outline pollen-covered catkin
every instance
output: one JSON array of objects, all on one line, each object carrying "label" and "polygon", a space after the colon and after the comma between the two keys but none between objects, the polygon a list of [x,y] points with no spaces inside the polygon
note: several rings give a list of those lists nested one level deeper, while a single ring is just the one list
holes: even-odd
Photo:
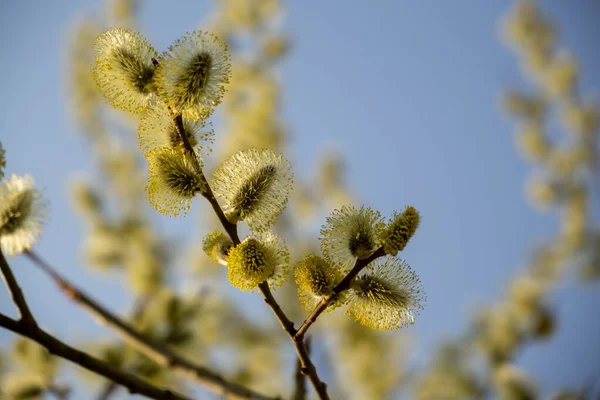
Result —
[{"label": "pollen-covered catkin", "polygon": [[[160,101],[153,103],[142,113],[138,130],[138,137],[140,141],[140,147],[143,153],[146,154],[155,149],[161,147],[168,147],[178,149],[183,149],[183,142],[173,117],[164,102]],[[212,151],[210,144],[214,142],[214,131],[211,129],[207,129],[207,122],[203,120],[196,121],[183,118],[182,120],[183,132],[188,142],[194,150],[197,156],[207,155]]]},{"label": "pollen-covered catkin", "polygon": [[47,205],[38,190],[34,188],[34,180],[30,175],[22,176],[13,175],[9,178],[4,179],[0,185],[0,246],[3,252],[10,256],[19,254],[36,244],[40,235],[47,213]]},{"label": "pollen-covered catkin", "polygon": [[420,222],[420,216],[417,210],[413,206],[408,206],[401,214],[395,213],[388,224],[386,228],[381,235],[381,240],[385,253],[395,256],[398,252],[403,250],[412,236],[415,234]]},{"label": "pollen-covered catkin", "polygon": [[211,33],[200,31],[194,31],[177,40],[169,49],[160,56],[156,74],[156,83],[159,95],[167,104],[175,114],[182,114],[185,119],[196,120],[203,119],[209,116],[220,102],[225,91],[225,86],[229,81],[231,73],[231,62],[227,46]]},{"label": "pollen-covered catkin", "polygon": [[246,221],[255,230],[265,229],[272,225],[286,206],[292,186],[291,165],[286,159],[270,150],[249,149],[238,152],[223,163],[219,167],[213,174],[212,185],[215,195],[225,201],[224,210],[229,220],[233,222]]},{"label": "pollen-covered catkin", "polygon": [[415,317],[423,307],[426,296],[418,276],[406,263],[391,256],[385,256],[369,264],[365,270],[352,281],[348,302],[349,306],[347,313],[362,325],[379,330],[394,330],[414,323]]},{"label": "pollen-covered catkin", "polygon": [[239,289],[249,291],[253,289],[260,283],[266,281],[271,288],[275,289],[283,285],[290,271],[291,266],[289,252],[283,240],[269,231],[263,231],[246,238],[241,244],[231,249],[227,258],[228,276],[231,284]]},{"label": "pollen-covered catkin", "polygon": [[[149,175],[147,187],[148,198],[152,207],[164,215],[177,216],[182,210],[184,214],[189,210],[191,201],[196,194],[203,189],[205,182],[202,172],[198,171],[190,155],[180,149],[164,148],[158,148],[147,154],[149,169]],[[197,159],[200,164],[201,159]]]},{"label": "pollen-covered catkin", "polygon": [[110,101],[113,107],[136,113],[140,112],[149,105],[155,91],[154,80],[155,67],[153,61],[158,55],[141,34],[127,29],[115,28],[105,32],[97,38],[94,46],[95,50],[95,62],[93,73],[94,79],[103,96]]},{"label": "pollen-covered catkin", "polygon": [[[338,270],[328,262],[322,258],[314,254],[309,254],[295,264],[294,269],[294,280],[297,286],[298,295],[302,306],[307,311],[311,310],[323,299],[332,295],[335,285],[341,281],[342,277]],[[326,309],[331,310],[342,302],[336,301]]]},{"label": "pollen-covered catkin", "polygon": [[340,210],[336,210],[326,219],[326,223],[321,230],[321,248],[325,258],[345,271],[350,269],[356,260],[367,258],[380,244],[380,235],[385,225],[379,212],[364,206],[357,210],[354,206],[343,206]]},{"label": "pollen-covered catkin", "polygon": [[275,265],[275,260],[273,255],[265,245],[255,238],[249,237],[230,251],[228,258],[228,277],[231,284],[239,289],[247,291],[254,289],[260,283],[266,280],[273,272]]}]

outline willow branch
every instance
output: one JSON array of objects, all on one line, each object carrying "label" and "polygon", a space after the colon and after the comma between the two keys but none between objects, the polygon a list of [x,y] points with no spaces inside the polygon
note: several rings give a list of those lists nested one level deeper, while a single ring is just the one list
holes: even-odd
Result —
[{"label": "willow branch", "polygon": [[383,247],[380,247],[367,258],[357,260],[353,268],[352,269],[333,290],[333,293],[329,296],[322,299],[309,315],[294,335],[294,340],[298,340],[301,341],[310,327],[327,308],[331,303],[335,301],[340,294],[350,288],[350,283],[358,274],[363,269],[371,262],[385,254]]},{"label": "willow branch", "polygon": [[[308,376],[318,395],[321,400],[330,400],[326,389],[326,385],[319,377],[316,368],[312,362],[305,343],[302,339],[298,340],[295,339],[296,332],[293,322],[289,319],[281,308],[271,292],[267,282],[266,281],[259,284],[258,286],[264,298],[265,303],[269,306],[294,345],[299,360],[301,364],[301,369],[302,373]],[[182,117],[180,114],[174,117],[174,121],[185,150],[192,159],[197,170],[204,180],[204,184],[200,189],[201,194],[211,205],[223,227],[235,246],[240,245],[240,241],[237,231],[237,224],[229,221],[220,206],[211,188],[202,171],[202,168],[196,157],[194,150],[185,134]]]},{"label": "willow branch", "polygon": [[100,360],[74,348],[57,339],[37,326],[14,320],[0,313],[0,326],[6,329],[30,339],[47,349],[50,354],[70,361],[84,368],[96,373],[121,385],[127,388],[131,394],[139,394],[153,399],[162,400],[189,400],[188,398],[170,391],[158,388],[135,376],[121,371]]},{"label": "willow branch", "polygon": [[[144,295],[146,296],[141,296],[135,300],[132,315],[131,320],[133,324],[137,323],[143,314],[143,312],[151,297],[152,296]],[[109,381],[105,385],[100,392],[98,396],[97,400],[107,400],[117,391],[118,387],[114,382]]]},{"label": "willow branch", "polygon": [[50,335],[39,327],[29,308],[25,298],[4,256],[0,249],[0,271],[16,306],[20,314],[20,320],[15,320],[0,313],[0,326],[15,333],[19,334],[36,342],[48,350],[50,354],[63,358],[100,375],[127,388],[131,394],[140,394],[157,400],[187,400],[184,396],[156,387],[137,377],[119,370],[100,360],[72,347]]},{"label": "willow branch", "polygon": [[241,385],[228,381],[221,375],[207,368],[178,355],[162,343],[141,333],[94,300],[63,277],[53,268],[34,253],[29,251],[24,254],[31,259],[36,265],[50,276],[61,290],[72,300],[123,338],[126,342],[161,366],[168,368],[198,382],[211,391],[227,399],[236,400],[275,400],[276,398],[266,396],[255,392]]},{"label": "willow branch", "polygon": [[2,277],[16,307],[20,317],[20,321],[26,324],[36,325],[36,322],[29,308],[22,291],[10,267],[1,250],[0,251],[0,270]]},{"label": "willow branch", "polygon": [[[297,362],[294,377],[295,386],[293,394],[291,400],[306,400],[307,396],[307,392],[305,375],[302,371],[302,363],[298,358]],[[306,341],[306,347],[310,355],[310,340],[308,337]]]},{"label": "willow branch", "polygon": [[201,176],[204,182],[203,186],[200,190],[201,195],[209,202],[223,227],[235,245],[239,244],[240,240],[237,231],[237,225],[229,221],[225,215],[211,189],[199,163],[195,152],[184,130],[182,115],[180,114],[174,117],[174,121],[185,150],[187,154],[191,157],[193,163],[196,169]]}]

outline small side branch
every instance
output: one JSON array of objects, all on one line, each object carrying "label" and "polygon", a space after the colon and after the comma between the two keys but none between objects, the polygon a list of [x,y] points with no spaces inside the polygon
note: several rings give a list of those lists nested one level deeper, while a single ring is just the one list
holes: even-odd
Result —
[{"label": "small side branch", "polygon": [[383,247],[380,247],[368,257],[364,259],[356,261],[355,265],[352,269],[333,290],[333,294],[330,296],[321,300],[309,315],[294,335],[294,340],[301,341],[303,340],[304,336],[310,327],[327,308],[341,293],[349,289],[351,281],[371,262],[385,254]]},{"label": "small side branch", "polygon": [[[295,340],[296,331],[293,322],[288,318],[279,305],[271,292],[267,282],[266,281],[259,284],[259,289],[263,295],[265,302],[272,310],[284,330],[288,335],[294,344],[300,362],[302,366],[303,373],[307,374],[318,395],[321,400],[329,400],[326,388],[326,384],[320,380],[316,368],[312,362],[305,344],[303,340]],[[183,120],[181,114],[174,116],[174,121],[185,150],[192,159],[198,172],[201,174],[205,184],[201,191],[202,196],[210,203],[221,224],[235,246],[239,245],[240,241],[237,230],[237,224],[229,221],[219,204],[211,188],[202,171],[202,167],[196,157],[195,152],[184,132]]]},{"label": "small side branch", "polygon": [[6,329],[30,339],[47,349],[49,353],[56,356],[70,361],[86,369],[96,373],[114,382],[127,388],[131,394],[139,394],[153,399],[162,400],[189,400],[189,399],[172,391],[160,389],[133,375],[121,371],[100,360],[74,348],[57,339],[40,328],[36,325],[25,324],[21,321],[14,320],[0,313],[0,326]]},{"label": "small side branch", "polygon": [[224,398],[234,400],[276,400],[275,398],[257,393],[241,385],[228,381],[221,375],[207,368],[178,355],[163,344],[141,333],[94,300],[82,291],[70,283],[48,264],[33,252],[29,251],[24,254],[37,266],[48,274],[65,294],[93,316],[100,319],[104,324],[118,334],[133,347],[160,365],[196,381],[208,389]]},{"label": "small side branch", "polygon": [[[141,296],[135,301],[131,319],[132,323],[137,323],[142,315],[145,308],[152,296],[145,295],[147,296]],[[116,393],[118,389],[118,385],[114,384],[114,382],[108,381],[99,393],[97,400],[108,400],[112,395]]]},{"label": "small side branch", "polygon": [[29,308],[22,291],[9,265],[2,252],[0,250],[0,269],[2,277],[16,307],[20,317],[20,321],[25,324],[36,325],[36,322]]},{"label": "small side branch", "polygon": [[187,398],[174,392],[159,388],[133,375],[112,367],[103,361],[72,347],[57,339],[40,328],[31,312],[21,289],[12,271],[1,250],[0,251],[0,272],[19,312],[20,320],[15,320],[0,313],[0,326],[34,341],[48,350],[50,354],[70,361],[77,365],[96,373],[128,389],[130,393],[143,395],[150,398],[160,400],[188,400]]}]

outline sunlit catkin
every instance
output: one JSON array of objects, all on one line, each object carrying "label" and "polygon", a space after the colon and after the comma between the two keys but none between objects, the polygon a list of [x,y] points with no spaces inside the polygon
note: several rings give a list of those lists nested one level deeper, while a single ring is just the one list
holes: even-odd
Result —
[{"label": "sunlit catkin", "polygon": [[179,149],[165,148],[158,148],[147,154],[149,173],[148,183],[146,188],[149,201],[153,208],[165,215],[178,216],[183,210],[184,214],[189,210],[191,201],[196,194],[202,189],[205,182],[201,172],[197,170],[190,155]]},{"label": "sunlit catkin", "polygon": [[278,216],[286,206],[292,186],[291,164],[281,156],[270,150],[247,149],[237,153],[220,165],[213,175],[212,186],[216,196],[225,201],[224,208],[228,218],[233,222],[246,221],[254,229],[266,228],[273,224]]},{"label": "sunlit catkin", "polygon": [[420,216],[417,210],[413,206],[409,206],[400,214],[395,212],[387,226],[381,235],[381,240],[385,253],[395,256],[398,252],[403,250],[410,239],[416,231],[420,222]]},{"label": "sunlit catkin", "polygon": [[213,260],[218,263],[222,265],[227,266],[227,258],[230,251],[233,246],[233,244],[230,238],[220,231],[213,231],[204,238],[202,247],[204,252]]},{"label": "sunlit catkin", "polygon": [[329,261],[345,270],[351,268],[354,262],[358,259],[363,259],[367,257],[379,246],[381,234],[385,225],[379,212],[364,206],[357,210],[354,206],[344,206],[339,210],[333,211],[331,215],[327,217],[325,225],[321,228],[321,248],[324,255]]},{"label": "sunlit catkin", "polygon": [[195,120],[206,118],[220,102],[231,74],[231,67],[230,56],[226,45],[211,33],[200,31],[194,31],[177,40],[169,49],[161,55],[156,74],[156,81],[158,90],[161,97],[176,114],[182,114],[184,118]]},{"label": "sunlit catkin", "polygon": [[[310,311],[323,299],[333,294],[333,289],[337,283],[341,282],[342,277],[338,270],[332,266],[329,262],[314,254],[309,254],[295,264],[294,269],[294,280],[297,286],[298,295],[302,306],[306,311]],[[340,302],[335,302],[327,310],[332,310],[335,306],[340,304]]]},{"label": "sunlit catkin", "polygon": [[33,187],[34,183],[33,178],[27,175],[22,177],[13,175],[9,178],[4,179],[0,185],[0,245],[3,252],[10,256],[19,254],[36,244],[40,235],[47,211],[47,206],[39,191]]},{"label": "sunlit catkin", "polygon": [[243,290],[251,290],[257,286],[261,282],[266,281],[272,289],[278,288],[282,285],[289,274],[291,266],[289,252],[283,240],[279,236],[272,234],[269,230],[264,232],[256,233],[245,239],[242,243],[231,250],[227,259],[228,265],[228,277],[233,286],[237,287]]},{"label": "sunlit catkin", "polygon": [[93,71],[94,79],[104,97],[109,100],[114,107],[136,113],[141,112],[149,103],[155,90],[153,80],[155,67],[153,61],[158,55],[141,34],[127,29],[116,28],[107,31],[97,37],[95,44],[95,63]]},{"label": "sunlit catkin", "polygon": [[[138,129],[138,135],[142,152],[146,154],[159,147],[183,148],[183,142],[176,124],[173,117],[165,104],[161,101],[156,101],[143,112]],[[211,151],[209,144],[214,142],[214,131],[211,129],[206,129],[207,121],[201,120],[196,121],[182,118],[183,133],[192,147],[195,151],[197,156],[206,155]]]},{"label": "sunlit catkin", "polygon": [[391,256],[386,256],[371,263],[351,284],[347,313],[362,325],[379,330],[395,330],[414,323],[415,317],[423,307],[426,297],[419,278],[406,263]]}]

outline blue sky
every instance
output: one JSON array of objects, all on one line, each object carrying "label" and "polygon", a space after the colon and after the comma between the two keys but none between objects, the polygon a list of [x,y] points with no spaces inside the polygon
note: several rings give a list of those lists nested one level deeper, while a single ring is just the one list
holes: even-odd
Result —
[{"label": "blue sky", "polygon": [[[535,212],[524,198],[524,184],[532,169],[514,150],[513,124],[501,113],[498,100],[503,88],[524,85],[514,56],[498,39],[498,23],[513,2],[464,0],[450,2],[418,1],[388,1],[374,2],[333,0],[325,2],[288,2],[284,28],[293,39],[293,50],[283,66],[284,85],[283,112],[291,137],[291,157],[295,170],[308,174],[314,167],[322,148],[334,146],[349,160],[348,185],[361,200],[387,215],[409,203],[415,205],[424,215],[422,227],[403,256],[420,275],[428,294],[427,306],[409,333],[418,338],[415,349],[421,358],[431,354],[432,345],[442,338],[461,334],[475,306],[500,298],[506,284],[524,267],[532,246],[551,236],[557,227],[557,215]],[[98,1],[4,1],[0,5],[0,139],[8,153],[8,172],[31,173],[51,203],[52,215],[38,250],[75,281],[116,310],[125,310],[130,300],[122,294],[124,286],[115,277],[99,275],[81,266],[82,223],[71,210],[67,187],[71,176],[90,173],[89,147],[78,136],[68,115],[65,85],[65,55],[70,24],[78,14],[98,12]],[[600,377],[600,286],[566,283],[557,289],[550,302],[559,311],[560,331],[549,342],[528,347],[519,357],[519,363],[541,382],[545,392],[565,386],[581,386]],[[560,25],[561,42],[580,61],[582,94],[594,96],[600,89],[600,53],[598,49],[600,4],[591,0],[563,2],[541,1],[543,10]],[[36,314],[43,317],[43,325],[61,337],[90,336],[99,332],[91,320],[64,300],[47,279],[20,257],[10,260]],[[211,3],[200,1],[163,2],[155,0],[142,2],[140,26],[157,48],[164,48],[204,18]],[[188,220],[164,221],[172,232],[185,232]],[[0,290],[0,312],[13,313],[7,295]],[[0,344],[7,344],[13,336],[0,331]]]}]

